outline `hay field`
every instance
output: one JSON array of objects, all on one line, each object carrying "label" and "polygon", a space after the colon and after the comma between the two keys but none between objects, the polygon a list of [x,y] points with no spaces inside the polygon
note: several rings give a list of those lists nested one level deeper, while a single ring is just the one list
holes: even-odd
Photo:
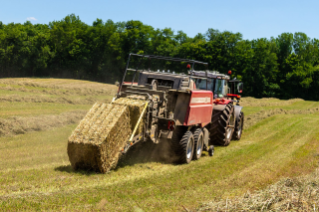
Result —
[{"label": "hay field", "polygon": [[[268,206],[276,205],[280,198],[285,199],[284,191],[275,201],[268,198],[272,191],[282,187],[289,177],[293,183],[289,189],[295,189],[301,180],[306,190],[312,182],[308,176],[315,175],[319,157],[319,129],[318,102],[298,100],[285,101],[274,99],[262,99],[244,98],[243,102],[247,126],[240,141],[231,143],[228,147],[216,147],[214,158],[205,155],[199,160],[187,165],[178,165],[153,161],[146,161],[141,158],[132,158],[120,164],[117,169],[107,174],[98,174],[94,172],[73,171],[67,156],[67,139],[80,121],[64,122],[39,129],[31,129],[21,133],[11,132],[0,137],[0,209],[5,210],[30,210],[125,211],[215,211],[219,207],[226,211],[232,209],[234,203],[242,202],[242,207],[246,207],[243,197],[248,194],[252,202],[269,202]],[[42,79],[24,79],[26,82],[14,83],[9,79],[0,82],[0,91],[6,96],[14,95],[41,99],[38,103],[32,100],[20,101],[1,101],[0,119],[12,121],[22,118],[26,120],[47,115],[60,117],[73,111],[82,111],[83,115],[93,104],[87,104],[88,98],[94,98],[105,101],[110,99],[107,93],[101,93],[106,85],[75,81],[64,81],[55,85],[53,78],[51,84]],[[230,202],[232,207],[223,208],[226,200]],[[75,102],[60,102],[61,97]],[[308,206],[318,210],[318,204]],[[52,98],[55,102],[43,101]],[[268,194],[261,197],[258,192]],[[305,192],[301,198],[308,197]],[[316,201],[316,197],[310,200]]]},{"label": "hay field", "polygon": [[0,79],[0,135],[22,134],[29,131],[41,131],[49,128],[54,127],[77,123],[81,120],[93,103],[97,101],[102,101],[106,102],[110,100],[116,91],[116,86],[110,85],[106,85],[99,83],[94,83],[87,81],[60,79],[53,79],[47,78],[43,79],[31,78],[12,78],[10,79]]}]

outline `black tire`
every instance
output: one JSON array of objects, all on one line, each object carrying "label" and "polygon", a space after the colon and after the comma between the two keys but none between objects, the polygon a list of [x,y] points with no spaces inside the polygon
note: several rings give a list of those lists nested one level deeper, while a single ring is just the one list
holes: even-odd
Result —
[{"label": "black tire", "polygon": [[212,145],[210,145],[208,149],[208,152],[209,156],[213,156],[214,154],[214,146]]},{"label": "black tire", "polygon": [[170,144],[170,149],[173,154],[172,162],[177,163],[179,162],[179,157],[178,155],[180,146],[179,143],[181,139],[187,130],[187,128],[186,127],[182,127],[178,126],[174,128],[173,135]]},{"label": "black tire", "polygon": [[244,113],[242,112],[240,112],[238,119],[236,119],[235,129],[233,135],[233,139],[236,140],[240,140],[242,133],[242,132],[244,125]]},{"label": "black tire", "polygon": [[186,131],[186,132],[181,139],[177,148],[177,155],[179,158],[178,162],[182,164],[186,163],[190,163],[193,157],[194,151],[194,137],[192,132],[190,131]]},{"label": "black tire", "polygon": [[203,128],[204,138],[204,144],[203,151],[208,151],[209,147],[209,130],[208,132],[207,128]]},{"label": "black tire", "polygon": [[230,141],[231,141],[234,130],[234,128],[230,128],[229,125],[234,123],[234,108],[232,104],[228,104],[223,111],[214,111],[213,115],[212,122],[209,127],[210,137],[210,145],[218,145],[225,146],[229,145]]},{"label": "black tire", "polygon": [[200,128],[199,128],[195,130],[194,135],[194,154],[193,159],[196,160],[197,160],[201,157],[204,145],[204,133],[202,129]]}]

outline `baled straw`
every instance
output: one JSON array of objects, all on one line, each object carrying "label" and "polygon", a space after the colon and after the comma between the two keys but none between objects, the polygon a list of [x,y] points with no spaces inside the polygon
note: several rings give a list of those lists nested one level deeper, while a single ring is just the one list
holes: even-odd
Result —
[{"label": "baled straw", "polygon": [[[120,150],[124,148],[141,113],[143,105],[145,105],[145,101],[128,99],[128,98],[118,99],[114,104],[95,103],[93,106],[71,135],[68,142],[68,153],[71,164],[74,169],[85,169],[98,171],[105,173],[115,168],[120,156]],[[142,132],[143,126],[139,128],[138,134]]]},{"label": "baled straw", "polygon": [[[113,102],[113,104],[123,105],[127,105],[129,108],[131,116],[130,114],[131,121],[130,119],[131,127],[132,132],[143,110],[143,107],[147,101],[143,100],[128,98],[120,98]],[[143,132],[144,124],[142,120],[136,132],[136,134],[140,134]]]}]

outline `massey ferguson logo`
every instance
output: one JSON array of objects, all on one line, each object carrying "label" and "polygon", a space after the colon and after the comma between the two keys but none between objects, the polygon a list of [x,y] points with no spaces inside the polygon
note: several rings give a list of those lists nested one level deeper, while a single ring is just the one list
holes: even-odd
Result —
[{"label": "massey ferguson logo", "polygon": [[200,103],[210,103],[211,102],[211,98],[209,97],[195,97],[197,98],[192,98],[191,100],[191,104]]}]

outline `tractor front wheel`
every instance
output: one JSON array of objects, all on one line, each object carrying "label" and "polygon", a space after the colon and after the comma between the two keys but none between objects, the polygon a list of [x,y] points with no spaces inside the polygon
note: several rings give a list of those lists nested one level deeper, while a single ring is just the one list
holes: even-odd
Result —
[{"label": "tractor front wheel", "polygon": [[237,120],[236,118],[235,130],[233,135],[233,139],[236,140],[240,140],[242,133],[242,132],[244,125],[244,113],[242,112],[241,111]]}]

